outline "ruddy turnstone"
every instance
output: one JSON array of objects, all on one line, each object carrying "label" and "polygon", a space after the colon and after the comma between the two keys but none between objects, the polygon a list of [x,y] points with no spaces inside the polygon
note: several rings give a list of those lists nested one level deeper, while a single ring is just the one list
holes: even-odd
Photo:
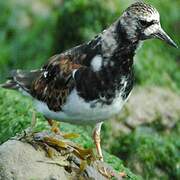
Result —
[{"label": "ruddy turnstone", "polygon": [[127,100],[133,87],[133,82],[134,78],[133,71],[133,58],[140,42],[147,39],[156,38],[160,39],[175,47],[178,47],[169,36],[165,33],[160,24],[160,16],[157,10],[150,5],[140,2],[138,2],[133,4],[125,10],[120,18],[107,29],[88,42],[51,57],[47,64],[38,70],[27,71],[21,70],[15,70],[11,72],[11,76],[7,82],[1,86],[5,88],[17,90],[32,97],[36,106],[37,111],[41,112],[49,122],[52,125],[53,120],[77,124],[96,124],[93,135],[94,140],[100,160],[103,160],[103,157],[100,145],[100,132],[103,121],[112,117],[113,115],[118,114]]}]

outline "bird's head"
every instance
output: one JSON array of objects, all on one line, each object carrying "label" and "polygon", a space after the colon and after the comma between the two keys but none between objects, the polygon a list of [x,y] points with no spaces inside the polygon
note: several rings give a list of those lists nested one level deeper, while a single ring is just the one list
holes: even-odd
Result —
[{"label": "bird's head", "polygon": [[137,2],[133,4],[128,8],[126,9],[120,19],[120,22],[124,29],[125,29],[128,39],[133,41],[140,40],[144,40],[153,38],[157,38],[162,40],[172,46],[177,47],[177,45],[175,43],[167,34],[162,28],[160,22],[160,16],[158,12],[153,6],[146,4],[142,2]]}]

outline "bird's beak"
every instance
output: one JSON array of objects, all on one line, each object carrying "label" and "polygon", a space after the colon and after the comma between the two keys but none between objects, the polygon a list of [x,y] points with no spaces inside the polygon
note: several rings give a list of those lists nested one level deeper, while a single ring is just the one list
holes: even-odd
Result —
[{"label": "bird's beak", "polygon": [[160,27],[154,35],[155,37],[164,41],[168,44],[176,48],[178,48],[177,44],[172,40],[164,30]]}]

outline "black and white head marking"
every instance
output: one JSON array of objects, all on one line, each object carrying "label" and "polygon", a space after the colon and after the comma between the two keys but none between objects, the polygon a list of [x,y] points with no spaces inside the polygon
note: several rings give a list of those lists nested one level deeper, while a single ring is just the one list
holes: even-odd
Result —
[{"label": "black and white head marking", "polygon": [[152,6],[142,2],[139,2],[132,4],[123,14],[120,19],[120,22],[123,27],[128,35],[129,40],[132,42],[139,40],[144,40],[153,38],[157,38],[162,40],[169,44],[170,45],[177,48],[178,47],[175,43],[167,34],[162,28],[160,22],[160,16],[157,10]]},{"label": "black and white head marking", "polygon": [[158,12],[155,8],[150,5],[141,2],[137,2],[137,3],[132,4],[123,14],[120,19],[121,25],[125,28],[126,32],[128,35],[128,37],[131,41],[142,40],[150,38],[151,34],[160,26],[160,16]]}]

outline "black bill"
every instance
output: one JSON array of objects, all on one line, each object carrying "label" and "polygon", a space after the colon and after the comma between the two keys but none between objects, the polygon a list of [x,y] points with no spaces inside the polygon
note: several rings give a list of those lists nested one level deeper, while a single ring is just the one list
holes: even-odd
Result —
[{"label": "black bill", "polygon": [[160,30],[157,30],[159,31],[155,34],[155,38],[156,36],[157,38],[162,40],[169,44],[170,45],[176,48],[178,48],[177,44],[171,39],[165,31],[161,28]]}]

